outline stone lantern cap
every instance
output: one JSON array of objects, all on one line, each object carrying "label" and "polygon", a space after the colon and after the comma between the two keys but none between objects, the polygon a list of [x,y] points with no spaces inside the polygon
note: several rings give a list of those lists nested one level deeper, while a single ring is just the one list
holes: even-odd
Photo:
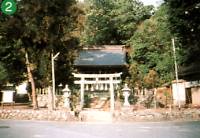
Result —
[{"label": "stone lantern cap", "polygon": [[68,86],[69,85],[65,85],[65,88],[61,91],[64,92],[70,92],[71,91]]},{"label": "stone lantern cap", "polygon": [[122,90],[123,92],[127,91],[130,92],[131,90],[126,83],[124,87]]}]

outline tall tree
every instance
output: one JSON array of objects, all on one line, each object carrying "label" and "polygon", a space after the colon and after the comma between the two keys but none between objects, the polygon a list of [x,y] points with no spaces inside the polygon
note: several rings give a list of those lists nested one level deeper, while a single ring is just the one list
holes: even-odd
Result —
[{"label": "tall tree", "polygon": [[[196,68],[199,63],[200,59],[199,55],[200,51],[200,41],[199,43],[200,35],[200,8],[200,4],[199,0],[189,0],[191,1],[185,0],[165,0],[165,3],[169,6],[170,10],[168,11],[169,19],[171,26],[171,31],[173,34],[177,34],[175,40],[180,42],[181,45],[179,47],[184,51],[183,53],[184,59],[181,65],[186,67],[190,70],[187,71],[193,74],[193,72],[198,72],[199,76],[194,74],[194,76],[198,76],[198,80],[200,75],[199,68],[200,67]],[[191,65],[192,63],[194,66],[193,68]]]},{"label": "tall tree", "polygon": [[[7,51],[8,56],[12,51],[16,51],[16,53],[20,53],[20,58],[16,60],[21,60],[24,66],[26,65],[29,75],[31,81],[32,79],[32,95],[34,96],[34,100],[36,96],[34,88],[34,82],[36,79],[38,84],[42,87],[50,85],[51,79],[51,65],[50,59],[52,53],[60,52],[60,58],[58,58],[58,61],[64,63],[59,66],[62,70],[65,66],[67,71],[70,71],[74,55],[78,45],[78,41],[76,37],[74,37],[73,32],[76,27],[77,19],[79,13],[79,9],[74,5],[76,4],[74,0],[58,0],[25,0],[18,2],[18,9],[17,13],[13,16],[9,16],[3,15],[1,21],[1,32],[0,36],[4,39],[4,43],[8,45],[8,41],[11,48],[11,52]],[[59,81],[65,82],[69,80],[68,76],[60,78]],[[34,108],[37,108],[37,102],[33,100]],[[26,54],[26,60],[24,59]],[[11,58],[11,64],[13,61]]]},{"label": "tall tree", "polygon": [[92,45],[111,44],[125,44],[128,39],[133,35],[135,30],[136,30],[138,24],[139,24],[144,20],[150,17],[153,7],[149,6],[145,6],[140,2],[136,0],[116,0],[118,1],[112,0],[90,0],[86,1],[87,6],[86,7],[86,12],[85,29],[83,33],[83,43],[86,44]]},{"label": "tall tree", "polygon": [[138,82],[142,82],[139,87],[143,87],[152,88],[171,81],[173,77],[173,63],[172,52],[171,39],[170,26],[168,20],[168,14],[167,16],[168,7],[164,5],[163,4],[156,12],[154,16],[153,16],[149,19],[145,21],[139,26],[138,25],[138,29],[134,35],[129,41],[132,46],[133,51],[131,55],[132,59],[132,64],[130,67],[130,73],[132,77],[135,81],[134,80],[135,85],[138,85]]},{"label": "tall tree", "polygon": [[[117,43],[125,44],[127,40],[128,40],[133,36],[135,31],[136,31],[138,25],[142,23],[145,20],[150,18],[153,12],[153,6],[144,6],[143,3],[137,0],[116,0],[118,1],[114,1],[114,6],[115,6],[111,14],[111,19],[112,23],[114,26],[114,30],[116,34],[116,39]],[[114,35],[113,37],[115,37]]]}]

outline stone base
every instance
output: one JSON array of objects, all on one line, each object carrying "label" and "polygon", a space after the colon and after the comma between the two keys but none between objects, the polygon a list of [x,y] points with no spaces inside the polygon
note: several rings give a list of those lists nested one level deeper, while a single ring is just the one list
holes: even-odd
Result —
[{"label": "stone base", "polygon": [[92,122],[112,122],[113,119],[112,114],[111,112],[103,111],[93,110],[90,110],[86,111],[81,111],[79,116],[79,120],[81,121]]},{"label": "stone base", "polygon": [[131,107],[132,106],[123,106],[121,109],[122,112],[132,112]]}]

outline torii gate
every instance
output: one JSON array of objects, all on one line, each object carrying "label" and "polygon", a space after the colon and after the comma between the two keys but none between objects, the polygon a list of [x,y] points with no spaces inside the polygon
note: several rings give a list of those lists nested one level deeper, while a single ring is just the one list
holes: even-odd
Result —
[{"label": "torii gate", "polygon": [[92,84],[90,85],[99,84],[107,84],[105,85],[109,84],[110,88],[109,86],[110,96],[110,108],[111,112],[114,111],[114,84],[118,84],[121,83],[121,79],[120,78],[122,73],[120,72],[121,73],[107,74],[79,74],[73,73],[74,77],[76,78],[80,78],[80,80],[74,81],[75,84],[79,84],[80,86],[80,98],[81,96],[80,100],[81,100],[80,102],[81,108],[83,107],[84,103],[84,97],[85,85]]}]

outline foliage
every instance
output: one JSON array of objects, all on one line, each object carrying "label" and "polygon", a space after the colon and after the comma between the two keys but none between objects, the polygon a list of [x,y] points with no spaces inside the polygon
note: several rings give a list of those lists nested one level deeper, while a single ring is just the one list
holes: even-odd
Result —
[{"label": "foliage", "polygon": [[94,45],[109,44],[125,44],[128,39],[133,35],[135,30],[136,30],[138,24],[140,23],[151,16],[152,8],[151,6],[145,6],[140,2],[136,0],[131,0],[133,1],[127,0],[116,0],[118,1],[112,0],[88,0],[87,3],[86,17],[85,24],[85,29],[83,33],[83,38],[82,40],[84,44]]},{"label": "foliage", "polygon": [[79,98],[80,96],[78,90],[72,90],[72,92],[70,98],[70,106],[72,111],[75,111],[75,113],[80,111],[77,110],[79,110],[78,108],[79,102]]},{"label": "foliage", "polygon": [[199,41],[200,37],[199,33],[200,35],[200,4],[199,0],[190,0],[192,1],[184,0],[178,0],[180,1],[174,0],[165,0],[165,2],[169,7],[170,8],[168,12],[170,24],[171,24],[171,28],[172,33],[177,34],[176,39],[180,41],[181,45],[181,48],[185,51],[183,52],[185,59],[184,57],[183,64],[187,65],[191,63],[191,61],[196,62],[198,62],[200,59],[199,55],[198,57],[200,50],[200,43]]},{"label": "foliage", "polygon": [[172,55],[171,36],[169,29],[168,17],[166,13],[168,9],[167,7],[163,5],[156,12],[154,16],[153,16],[149,19],[144,21],[138,28],[134,35],[130,40],[129,42],[132,46],[133,51],[131,55],[132,59],[132,64],[129,69],[130,74],[133,80],[132,84],[133,83],[135,87],[136,86],[140,88],[144,87],[149,88],[153,88],[158,86],[164,83],[171,81],[173,76],[172,74],[173,70],[173,59]]},{"label": "foliage", "polygon": [[156,85],[156,84],[160,83],[158,81],[158,76],[157,72],[153,70],[149,70],[148,74],[144,77],[144,83],[145,83],[147,88],[155,87]]},{"label": "foliage", "polygon": [[69,0],[67,1],[63,0],[24,0],[18,2],[18,10],[14,16],[10,16],[2,15],[1,18],[0,34],[1,38],[1,47],[4,47],[5,50],[0,56],[6,59],[2,61],[6,64],[9,62],[12,66],[5,66],[9,74],[16,73],[12,75],[12,78],[18,79],[19,75],[24,76],[23,72],[25,71],[25,51],[28,52],[31,64],[31,68],[33,72],[35,80],[39,80],[36,82],[42,87],[49,85],[51,78],[51,53],[55,53],[60,52],[56,68],[57,68],[56,73],[58,77],[58,81],[57,84],[63,82],[65,83],[69,81],[70,77],[67,77],[70,73],[73,60],[78,44],[78,39],[74,36],[73,32],[76,28],[78,16],[81,11],[75,6],[75,0]]},{"label": "foliage", "polygon": [[[22,58],[23,56],[18,46],[18,43],[15,43],[15,40],[8,40],[1,36],[0,37],[0,49],[1,64],[0,62],[1,66],[0,72],[1,70],[2,75],[0,75],[1,77],[0,83],[3,84],[7,83],[8,82],[15,84],[19,84],[25,77],[24,75],[25,67],[25,62],[23,58]],[[15,48],[15,49],[13,48],[14,46]],[[16,44],[13,44],[14,43]]]},{"label": "foliage", "polygon": [[6,71],[6,70],[3,64],[0,62],[0,87],[6,79],[8,74]]}]

